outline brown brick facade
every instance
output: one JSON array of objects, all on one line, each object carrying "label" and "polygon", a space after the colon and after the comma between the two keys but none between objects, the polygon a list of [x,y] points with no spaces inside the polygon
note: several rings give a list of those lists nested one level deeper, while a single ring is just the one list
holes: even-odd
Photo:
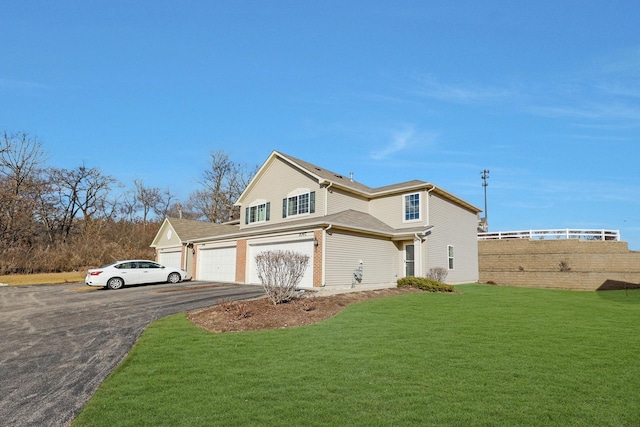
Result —
[{"label": "brown brick facade", "polygon": [[323,239],[323,233],[320,229],[314,232],[314,237],[318,243],[314,248],[313,267],[313,287],[321,287],[323,283],[322,271],[323,259],[322,257],[323,253],[322,249],[324,244]]},{"label": "brown brick facade", "polygon": [[546,240],[510,239],[512,240],[486,240],[478,242],[479,270],[480,282],[501,284],[514,286],[590,290],[621,287],[625,284],[640,284],[640,252],[629,251],[627,242],[616,241]]},{"label": "brown brick facade", "polygon": [[236,278],[236,282],[241,283],[245,283],[247,250],[247,241],[243,239],[237,240],[236,253],[236,272],[235,274]]}]

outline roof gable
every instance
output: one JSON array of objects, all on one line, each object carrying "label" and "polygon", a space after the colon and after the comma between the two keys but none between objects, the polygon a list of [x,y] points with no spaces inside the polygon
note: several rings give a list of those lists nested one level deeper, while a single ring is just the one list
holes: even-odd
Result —
[{"label": "roof gable", "polygon": [[182,244],[204,237],[214,237],[233,233],[238,231],[238,225],[219,224],[208,222],[175,218],[166,218],[153,241],[150,247],[157,247],[160,239],[164,234],[170,230],[176,235]]},{"label": "roof gable", "polygon": [[354,180],[350,177],[346,177],[340,174],[318,166],[303,160],[281,153],[277,151],[273,151],[265,162],[261,167],[237,201],[235,205],[241,205],[245,197],[254,186],[257,181],[263,178],[270,165],[277,159],[280,159],[293,167],[310,176],[320,184],[328,185],[341,188],[347,191],[369,199],[412,191],[423,190],[430,190],[473,212],[478,213],[482,210],[447,191],[428,182],[420,180],[413,180],[375,188],[370,187]]}]

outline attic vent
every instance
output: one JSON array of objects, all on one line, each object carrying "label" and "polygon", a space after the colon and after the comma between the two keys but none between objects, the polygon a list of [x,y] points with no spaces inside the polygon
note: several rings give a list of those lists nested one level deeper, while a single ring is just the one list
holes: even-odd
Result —
[{"label": "attic vent", "polygon": [[336,174],[335,176],[340,179],[344,178],[342,177],[344,176]]},{"label": "attic vent", "polygon": [[322,169],[318,167],[316,167],[314,168],[318,171],[321,171]]}]

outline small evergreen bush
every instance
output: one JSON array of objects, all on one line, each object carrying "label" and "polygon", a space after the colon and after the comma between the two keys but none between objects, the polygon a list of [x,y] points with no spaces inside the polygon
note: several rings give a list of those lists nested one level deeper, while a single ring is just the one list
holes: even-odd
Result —
[{"label": "small evergreen bush", "polygon": [[399,288],[406,287],[412,287],[426,291],[431,292],[454,292],[454,286],[443,283],[431,278],[417,277],[410,276],[410,277],[401,278],[397,281],[397,285]]}]

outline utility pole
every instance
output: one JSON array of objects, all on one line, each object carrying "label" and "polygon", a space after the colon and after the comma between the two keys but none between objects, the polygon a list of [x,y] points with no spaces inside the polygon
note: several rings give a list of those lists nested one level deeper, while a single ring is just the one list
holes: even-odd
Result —
[{"label": "utility pole", "polygon": [[490,171],[488,169],[484,169],[481,173],[481,178],[483,182],[482,185],[484,189],[484,226],[488,228],[487,199],[487,190],[489,174]]}]

